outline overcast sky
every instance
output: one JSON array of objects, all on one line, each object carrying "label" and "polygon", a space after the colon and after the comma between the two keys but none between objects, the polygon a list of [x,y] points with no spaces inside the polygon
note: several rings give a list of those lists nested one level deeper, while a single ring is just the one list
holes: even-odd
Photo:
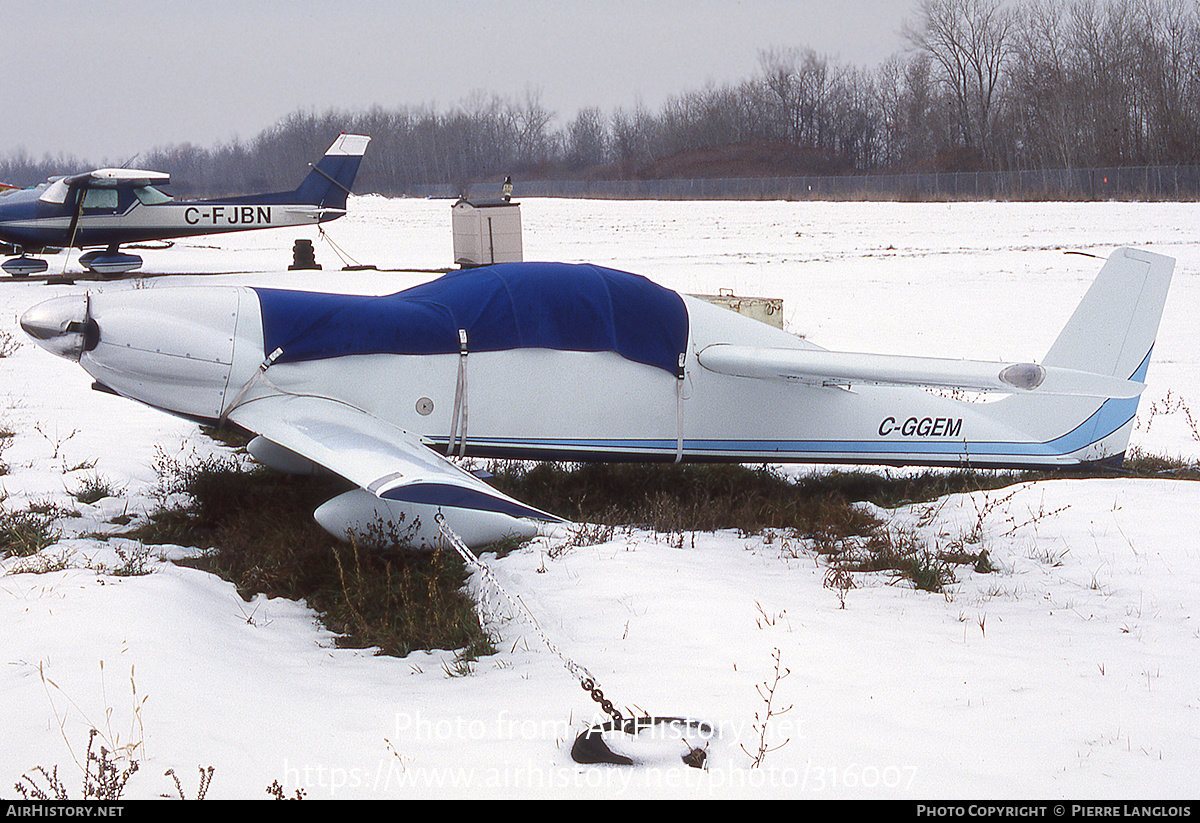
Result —
[{"label": "overcast sky", "polygon": [[0,156],[22,149],[35,158],[64,155],[117,165],[141,151],[189,142],[206,148],[237,138],[246,141],[291,112],[430,104],[445,111],[477,90],[512,98],[536,89],[545,105],[566,121],[584,106],[632,108],[640,102],[655,111],[672,94],[749,79],[757,72],[759,51],[775,47],[809,47],[843,64],[871,67],[902,49],[900,27],[912,14],[914,0],[323,0],[147,0],[0,1],[2,85],[0,89]]}]

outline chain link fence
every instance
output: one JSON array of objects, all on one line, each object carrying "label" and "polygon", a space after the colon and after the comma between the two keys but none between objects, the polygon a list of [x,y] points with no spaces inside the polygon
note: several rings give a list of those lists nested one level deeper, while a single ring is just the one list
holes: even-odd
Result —
[{"label": "chain link fence", "polygon": [[[631,180],[514,180],[514,196],[631,199],[884,199],[907,200],[969,199],[1023,200],[1082,199],[1149,199],[1190,200],[1200,198],[1200,166],[1145,166],[1080,169],[1051,169],[984,172],[928,172],[904,174],[783,177]],[[408,195],[420,197],[454,198],[461,193],[455,185],[433,185],[409,186]],[[475,184],[470,194],[480,194],[484,184]]]}]

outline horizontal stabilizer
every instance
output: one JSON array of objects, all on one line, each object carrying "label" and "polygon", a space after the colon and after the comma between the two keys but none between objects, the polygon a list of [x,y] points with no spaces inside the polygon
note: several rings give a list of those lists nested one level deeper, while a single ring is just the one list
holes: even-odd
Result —
[{"label": "horizontal stabilizer", "polygon": [[1139,397],[1145,385],[1139,382],[1060,367],[1047,367],[1032,363],[1012,363],[826,351],[818,349],[767,348],[714,343],[699,353],[699,364],[711,371],[737,377],[794,381],[816,386],[841,387],[859,384],[914,386],[984,392],[1029,393],[1115,398]]},{"label": "horizontal stabilizer", "polygon": [[310,216],[316,219],[325,218],[331,215],[341,216],[346,214],[346,210],[338,208],[325,208],[313,206],[299,205],[283,207],[283,212],[290,215],[306,216]]}]

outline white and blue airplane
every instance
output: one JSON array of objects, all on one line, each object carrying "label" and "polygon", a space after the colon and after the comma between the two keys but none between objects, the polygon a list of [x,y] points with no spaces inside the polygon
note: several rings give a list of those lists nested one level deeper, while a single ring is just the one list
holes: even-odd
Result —
[{"label": "white and blue airplane", "polygon": [[342,133],[295,191],[178,202],[158,188],[170,182],[167,173],[121,168],[108,168],[57,178],[32,189],[0,192],[0,240],[6,253],[16,254],[0,266],[15,277],[47,271],[48,262],[29,255],[65,248],[94,249],[81,255],[81,264],[99,274],[116,274],[135,270],[143,264],[140,256],[119,251],[122,244],[225,232],[318,224],[345,215],[347,199],[370,137]]},{"label": "white and blue airplane", "polygon": [[[591,265],[514,263],[464,270],[388,296],[345,295],[253,287],[178,287],[62,296],[31,307],[19,322],[46,350],[79,362],[101,388],[177,415],[208,422],[230,421],[256,434],[249,452],[264,464],[287,471],[329,470],[359,487],[324,504],[314,513],[321,526],[340,538],[399,528],[416,546],[436,543],[442,522],[473,548],[510,535],[532,536],[539,522],[559,519],[501,493],[447,458],[454,455],[545,460],[803,462],[1044,469],[1120,462],[1127,446],[1174,266],[1171,257],[1122,248],[1111,256],[1041,363],[994,362],[828,351],[789,333],[637,276]],[[972,402],[951,389],[999,394],[989,402]]]}]

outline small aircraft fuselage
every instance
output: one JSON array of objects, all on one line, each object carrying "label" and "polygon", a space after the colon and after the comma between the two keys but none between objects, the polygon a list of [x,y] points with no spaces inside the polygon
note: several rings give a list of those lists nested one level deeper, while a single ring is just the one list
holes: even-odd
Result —
[{"label": "small aircraft fuselage", "polygon": [[[1173,267],[1171,259],[1125,248],[1114,253],[1040,365],[829,351],[758,321],[626,273],[594,266],[541,263],[504,264],[458,272],[389,296],[344,295],[250,287],[152,289],[59,297],[29,309],[20,324],[42,347],[79,362],[99,384],[116,393],[194,420],[231,421],[259,435],[250,453],[271,466],[322,466],[360,486],[317,511],[320,523],[339,536],[353,535],[375,520],[446,522],[473,547],[553,517],[506,497],[444,458],[451,455],[548,460],[789,462],[1049,468],[1120,459],[1127,445]],[[1000,393],[994,402],[969,402],[953,390]],[[419,540],[434,542],[435,529]]]},{"label": "small aircraft fuselage", "polygon": [[168,174],[132,169],[105,169],[56,179],[33,189],[0,192],[0,239],[8,253],[21,255],[4,263],[3,268],[16,276],[45,270],[45,263],[27,255],[60,248],[104,249],[81,258],[85,266],[106,274],[140,267],[141,257],[118,253],[122,244],[236,231],[314,225],[345,215],[346,201],[369,138],[343,133],[295,191],[179,202],[158,188],[170,182]]}]

